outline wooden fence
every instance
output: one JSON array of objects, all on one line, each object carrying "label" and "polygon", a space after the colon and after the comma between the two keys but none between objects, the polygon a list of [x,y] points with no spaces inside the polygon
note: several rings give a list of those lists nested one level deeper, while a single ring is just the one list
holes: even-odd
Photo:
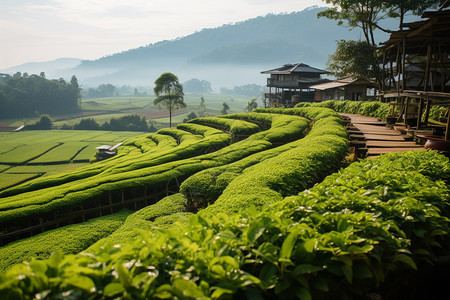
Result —
[{"label": "wooden fence", "polygon": [[167,185],[166,189],[155,193],[147,194],[146,187],[142,196],[129,198],[127,199],[125,189],[118,193],[107,192],[107,194],[97,198],[91,199],[83,204],[71,208],[71,211],[66,211],[54,212],[51,216],[47,216],[45,220],[40,219],[39,223],[32,225],[28,224],[21,227],[17,227],[4,233],[0,233],[0,247],[14,241],[33,236],[46,231],[58,228],[63,226],[85,222],[90,219],[96,218],[115,213],[123,209],[129,209],[135,211],[157,202],[164,197],[178,192],[179,188],[179,184],[177,180],[173,185]]}]

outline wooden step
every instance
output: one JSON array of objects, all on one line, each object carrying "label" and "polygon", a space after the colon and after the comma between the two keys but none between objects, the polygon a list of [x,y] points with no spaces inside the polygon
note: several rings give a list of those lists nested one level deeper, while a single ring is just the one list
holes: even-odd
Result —
[{"label": "wooden step", "polygon": [[364,140],[366,139],[364,134],[351,134],[350,136],[349,134],[349,139],[352,140]]},{"label": "wooden step", "polygon": [[366,141],[362,140],[354,140],[350,141],[350,147],[360,148],[362,147],[366,147]]},{"label": "wooden step", "polygon": [[378,134],[364,134],[366,138],[366,140],[374,140],[393,141],[405,141],[405,140],[401,135],[397,136],[386,135]]},{"label": "wooden step", "polygon": [[365,142],[367,147],[387,148],[403,148],[418,147],[418,146],[423,148],[423,146],[418,145],[414,142],[406,141],[384,141],[378,140],[380,141],[374,140],[370,140]]},{"label": "wooden step", "polygon": [[382,154],[384,154],[394,152],[416,151],[420,150],[424,150],[424,148],[419,146],[420,147],[405,147],[395,148],[391,147],[387,148],[375,148],[377,147],[368,148],[367,155]]}]

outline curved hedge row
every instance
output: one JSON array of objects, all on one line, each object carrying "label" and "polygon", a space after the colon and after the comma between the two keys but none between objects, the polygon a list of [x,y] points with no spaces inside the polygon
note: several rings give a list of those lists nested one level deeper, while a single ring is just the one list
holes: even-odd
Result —
[{"label": "curved hedge row", "polygon": [[212,126],[216,126],[222,130],[230,132],[232,134],[246,135],[250,135],[259,131],[260,129],[258,125],[248,122],[242,120],[234,119],[230,119],[222,117],[204,117],[202,118],[196,118],[188,121],[188,123],[193,123],[203,125]]},{"label": "curved hedge row", "polygon": [[[201,170],[230,163],[250,155],[273,147],[272,141],[278,142],[283,139],[287,142],[302,136],[309,122],[303,118],[297,117],[272,114],[267,114],[264,116],[272,121],[272,127],[268,130],[256,133],[246,139],[210,153],[198,155],[200,151],[198,147],[206,138],[193,143],[191,147],[186,147],[185,151],[189,153],[188,157],[197,153],[198,157],[184,158],[184,151],[177,152],[178,147],[172,147],[172,151],[152,153],[153,160],[135,162],[131,158],[128,166],[124,164],[116,167],[112,166],[96,176],[68,182],[52,187],[32,191],[0,199],[0,223],[2,227],[9,224],[17,224],[18,220],[53,212],[59,209],[69,209],[73,206],[111,191],[128,190],[145,186],[150,187],[154,192],[165,188],[167,183],[175,179],[181,181]],[[212,139],[219,134],[212,134]],[[203,146],[208,149],[208,142]],[[218,142],[223,143],[220,137]]]},{"label": "curved hedge row", "polygon": [[126,219],[131,213],[131,211],[123,210],[117,213],[89,220],[83,223],[70,225],[48,231],[38,235],[8,244],[0,248],[0,270],[5,271],[13,265],[27,260],[36,259],[45,259],[50,257],[52,253],[57,252],[64,254],[76,254],[91,246],[99,240],[108,236],[122,226]]},{"label": "curved hedge row", "polygon": [[[143,135],[133,138],[125,142],[123,147],[119,147],[118,155],[110,159],[63,174],[51,176],[37,180],[0,192],[0,197],[5,197],[32,191],[85,179],[89,180],[94,176],[104,176],[104,174],[110,174],[126,172],[142,168],[158,165],[163,163],[185,158],[196,156],[200,153],[208,153],[229,145],[231,139],[230,135],[213,128],[205,129],[196,127],[204,134],[204,139],[199,139],[199,135],[195,135],[184,131],[184,139],[178,144],[176,139],[169,135],[155,133]],[[146,144],[149,145],[144,151],[142,147]],[[163,130],[163,132],[168,132],[168,130]]]},{"label": "curved hedge row", "polygon": [[[340,120],[334,112],[308,108],[309,109],[297,110],[298,114],[313,115],[316,119],[312,128],[306,137],[276,148],[257,153],[231,164],[202,171],[190,177],[181,185],[180,190],[188,200],[188,204],[196,208],[200,208],[219,200],[216,205],[211,206],[206,210],[232,211],[244,208],[248,205],[256,205],[256,199],[261,204],[279,200],[283,196],[296,193],[317,182],[337,169],[348,150],[348,144],[346,131],[341,125]],[[294,110],[281,110],[282,113],[292,113]],[[258,112],[272,112],[272,110],[258,110]],[[234,204],[232,205],[224,203],[226,201]],[[316,114],[320,110],[322,114]]]},{"label": "curved hedge row", "polygon": [[142,237],[129,244],[119,246],[107,245],[98,246],[89,254],[55,256],[49,260],[32,262],[16,266],[0,275],[0,294],[6,297],[41,297],[57,298],[63,295],[76,298],[103,297],[117,297],[137,299],[181,298],[186,299],[252,298],[267,299],[344,299],[361,298],[377,290],[378,286],[388,280],[391,273],[397,276],[421,267],[421,262],[434,261],[437,245],[448,240],[449,220],[443,214],[449,211],[450,190],[442,179],[449,179],[450,169],[448,159],[435,152],[415,151],[387,155],[353,164],[310,189],[272,205],[265,206],[262,212],[251,208],[232,215],[218,213],[205,220],[199,215],[192,216],[187,223],[172,230],[152,231],[141,231]]},{"label": "curved hedge row", "polygon": [[[362,101],[340,100],[328,100],[323,102],[313,103],[312,102],[311,106],[316,107],[325,107],[330,108],[337,112],[354,114],[358,114],[368,116],[376,117],[385,120],[391,114],[391,110],[388,103],[383,103],[379,101]],[[300,103],[295,106],[298,107],[303,107],[308,104]]]}]

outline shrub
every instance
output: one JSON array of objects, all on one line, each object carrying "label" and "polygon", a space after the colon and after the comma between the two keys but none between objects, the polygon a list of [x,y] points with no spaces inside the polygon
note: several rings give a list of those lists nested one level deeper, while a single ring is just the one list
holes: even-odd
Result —
[{"label": "shrub", "polygon": [[[129,297],[135,299],[162,298],[246,298],[286,299],[290,298],[315,299],[362,299],[381,284],[391,279],[390,274],[400,277],[420,267],[420,262],[433,261],[435,251],[448,231],[448,219],[439,212],[448,210],[449,189],[434,170],[436,165],[448,167],[441,155],[434,152],[415,151],[411,153],[391,155],[355,163],[310,189],[272,205],[263,207],[261,211],[251,208],[233,215],[217,214],[206,220],[199,215],[191,216],[188,223],[173,229],[141,232],[142,238],[120,246],[98,245],[91,254],[55,256],[48,260],[18,265],[4,273],[0,273],[0,293],[6,297],[34,297],[38,294],[52,298],[71,296],[75,298],[116,297]],[[410,170],[402,170],[402,164],[396,164],[396,159],[414,161]],[[425,174],[436,174],[433,180]]]},{"label": "shrub", "polygon": [[[368,116],[376,117],[385,120],[390,114],[389,104],[376,101],[361,101],[339,100],[328,100],[323,102],[315,103],[311,104],[312,107],[325,107],[330,108],[338,112],[345,113],[358,114]],[[303,107],[302,103],[300,103],[295,106],[298,107]]]},{"label": "shrub", "polygon": [[49,257],[53,252],[57,251],[63,254],[75,254],[82,251],[100,239],[109,235],[122,225],[126,217],[132,212],[125,210],[118,213],[90,220],[81,224],[75,224],[61,227],[57,229],[51,230],[29,238],[14,242],[0,248],[0,270],[4,271],[13,265],[27,260],[36,259],[44,259]]},{"label": "shrub", "polygon": [[[301,124],[308,124],[304,119],[292,116],[281,116],[266,114],[273,119],[274,126],[269,130],[254,134],[248,138],[228,146],[229,136],[222,132],[221,134],[213,133],[198,141],[198,136],[188,133],[183,134],[194,139],[183,139],[178,146],[163,151],[121,156],[108,160],[96,167],[94,166],[58,177],[50,177],[10,190],[3,191],[3,195],[11,195],[0,200],[0,223],[3,229],[18,226],[30,218],[42,218],[46,215],[57,210],[71,210],[73,206],[89,203],[93,199],[108,192],[125,190],[130,191],[141,189],[144,185],[156,191],[165,189],[168,183],[175,180],[181,182],[195,173],[205,169],[230,163],[274,146],[271,141],[290,141],[302,135],[304,130],[307,126],[293,126],[284,132],[283,127],[289,126],[294,123]],[[245,121],[224,119],[224,124],[240,124]],[[257,125],[245,122],[257,127]],[[200,155],[204,151],[208,153]]]}]

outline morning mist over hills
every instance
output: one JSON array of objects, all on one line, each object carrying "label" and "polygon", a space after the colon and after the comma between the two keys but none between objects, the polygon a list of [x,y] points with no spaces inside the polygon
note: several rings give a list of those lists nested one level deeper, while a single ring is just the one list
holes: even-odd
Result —
[{"label": "morning mist over hills", "polygon": [[[177,75],[182,83],[193,78],[210,81],[214,89],[251,84],[266,85],[266,77],[260,74],[261,71],[278,67],[287,63],[305,63],[318,68],[324,68],[329,55],[335,51],[337,39],[362,39],[360,31],[356,29],[349,31],[346,27],[338,26],[337,22],[323,18],[317,18],[317,13],[325,8],[313,7],[301,11],[283,14],[271,14],[215,28],[210,28],[173,40],[163,41],[92,60],[70,59],[59,59],[54,61],[41,63],[29,63],[7,69],[7,73],[22,72],[33,74],[46,73],[47,78],[69,78],[75,74],[83,87],[93,87],[105,83],[110,83],[115,85],[152,86],[155,79],[164,72],[171,72]],[[382,41],[387,38],[386,34],[378,32],[377,40]],[[398,26],[394,22],[391,27]]]}]

